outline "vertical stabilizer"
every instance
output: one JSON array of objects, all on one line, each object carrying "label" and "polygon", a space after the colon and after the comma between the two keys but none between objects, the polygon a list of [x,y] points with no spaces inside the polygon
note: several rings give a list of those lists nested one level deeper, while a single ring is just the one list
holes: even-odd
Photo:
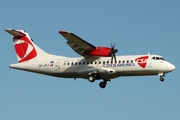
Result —
[{"label": "vertical stabilizer", "polygon": [[19,63],[27,61],[37,60],[40,59],[57,57],[57,56],[49,54],[44,51],[40,48],[34,44],[32,40],[28,34],[28,33],[23,30],[16,30],[10,29],[6,29],[5,31],[12,35],[14,44],[14,47],[16,52],[17,58]]}]

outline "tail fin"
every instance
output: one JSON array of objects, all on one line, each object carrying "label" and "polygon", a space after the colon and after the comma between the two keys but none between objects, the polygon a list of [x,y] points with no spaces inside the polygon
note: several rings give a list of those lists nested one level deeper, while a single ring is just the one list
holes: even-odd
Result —
[{"label": "tail fin", "polygon": [[36,60],[40,58],[47,58],[51,56],[51,57],[54,55],[51,55],[45,52],[33,43],[33,41],[28,34],[28,33],[23,30],[16,30],[10,29],[6,29],[5,31],[12,35],[15,49],[18,61],[19,62],[21,63],[22,62]]}]

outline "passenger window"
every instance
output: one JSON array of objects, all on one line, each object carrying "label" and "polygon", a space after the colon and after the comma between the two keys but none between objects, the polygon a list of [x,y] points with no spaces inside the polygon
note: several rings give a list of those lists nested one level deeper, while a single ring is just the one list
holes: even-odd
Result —
[{"label": "passenger window", "polygon": [[125,63],[124,59],[123,62],[124,63]]},{"label": "passenger window", "polygon": [[109,61],[106,62],[109,63]]},{"label": "passenger window", "polygon": [[75,62],[75,65],[77,65],[77,62]]},{"label": "passenger window", "polygon": [[93,62],[90,63],[93,64]]},{"label": "passenger window", "polygon": [[73,65],[73,63],[70,64]]},{"label": "passenger window", "polygon": [[68,65],[70,64],[69,62]]},{"label": "passenger window", "polygon": [[133,63],[133,60],[131,60],[131,63]]},{"label": "passenger window", "polygon": [[103,64],[105,64],[105,61],[103,61]]},{"label": "passenger window", "polygon": [[85,62],[83,62],[83,65],[85,65]]},{"label": "passenger window", "polygon": [[81,62],[79,62],[79,65],[81,65]]},{"label": "passenger window", "polygon": [[66,64],[67,63],[64,63],[64,67]]},{"label": "passenger window", "polygon": [[121,63],[121,61],[118,62]]},{"label": "passenger window", "polygon": [[101,62],[98,63],[101,64]]},{"label": "passenger window", "polygon": [[93,62],[96,64],[97,64],[97,62]]},{"label": "passenger window", "polygon": [[87,65],[89,65],[89,62],[87,62]]},{"label": "passenger window", "polygon": [[127,60],[127,63],[129,63],[129,60]]}]

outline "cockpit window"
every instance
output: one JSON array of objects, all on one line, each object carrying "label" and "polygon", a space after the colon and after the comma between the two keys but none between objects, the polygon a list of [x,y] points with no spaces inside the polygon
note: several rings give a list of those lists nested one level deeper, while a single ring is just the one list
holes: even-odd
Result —
[{"label": "cockpit window", "polygon": [[156,60],[160,60],[160,58],[158,57],[156,57]]},{"label": "cockpit window", "polygon": [[164,61],[165,61],[165,59],[161,57],[159,58]]},{"label": "cockpit window", "polygon": [[165,61],[165,59],[161,57],[152,57],[153,60],[161,60]]}]

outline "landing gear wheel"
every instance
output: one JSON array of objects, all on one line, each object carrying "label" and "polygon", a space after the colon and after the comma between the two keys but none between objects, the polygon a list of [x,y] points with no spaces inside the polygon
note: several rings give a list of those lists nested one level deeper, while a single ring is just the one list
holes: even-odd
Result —
[{"label": "landing gear wheel", "polygon": [[101,88],[105,88],[106,86],[106,82],[100,82],[99,85]]},{"label": "landing gear wheel", "polygon": [[88,80],[91,82],[94,82],[95,81],[95,77],[93,76],[89,76]]},{"label": "landing gear wheel", "polygon": [[164,78],[162,77],[160,77],[160,81],[163,82],[164,80]]}]

